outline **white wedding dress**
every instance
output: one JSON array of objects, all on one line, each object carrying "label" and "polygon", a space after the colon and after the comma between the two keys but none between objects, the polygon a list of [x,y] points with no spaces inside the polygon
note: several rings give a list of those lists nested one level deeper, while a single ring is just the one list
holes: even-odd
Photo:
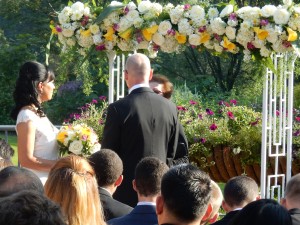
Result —
[{"label": "white wedding dress", "polygon": [[[51,123],[47,117],[40,117],[30,109],[22,109],[18,115],[16,124],[23,122],[32,121],[36,129],[35,134],[35,139],[34,150],[33,155],[36,157],[49,160],[58,160],[58,145],[56,140],[56,136],[59,130]],[[48,172],[40,171],[35,170],[31,169],[41,180],[44,185],[48,177]]]}]

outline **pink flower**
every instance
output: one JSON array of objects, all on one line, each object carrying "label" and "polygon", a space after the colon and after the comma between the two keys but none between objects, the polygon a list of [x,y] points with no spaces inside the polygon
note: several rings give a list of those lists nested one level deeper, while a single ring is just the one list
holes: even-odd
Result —
[{"label": "pink flower", "polygon": [[230,111],[228,111],[227,114],[230,119],[234,119],[234,116],[232,112]]},{"label": "pink flower", "polygon": [[191,100],[188,102],[192,105],[196,105],[198,103],[196,101],[192,100]]},{"label": "pink flower", "polygon": [[204,138],[200,138],[200,142],[204,144],[206,141],[206,139]]},{"label": "pink flower", "polygon": [[198,118],[202,120],[203,118],[202,114],[198,114]]},{"label": "pink flower", "polygon": [[99,102],[95,99],[93,99],[91,103],[92,104],[97,104]]},{"label": "pink flower", "polygon": [[218,34],[214,33],[213,36],[214,34],[214,38],[220,42],[222,41],[222,39]]},{"label": "pink flower", "polygon": [[219,106],[224,105],[224,101],[222,100],[220,101],[219,101],[218,105],[221,105]]},{"label": "pink flower", "polygon": [[206,26],[202,26],[200,27],[199,27],[198,31],[201,33],[205,32],[207,30]]},{"label": "pink flower", "polygon": [[297,131],[293,133],[293,136],[300,136],[300,130],[297,130]]},{"label": "pink flower", "polygon": [[264,20],[261,20],[260,24],[261,26],[265,26],[269,24],[269,21],[266,19],[262,19]]},{"label": "pink flower", "polygon": [[154,43],[153,46],[153,50],[155,51],[159,51],[160,50],[160,46]]},{"label": "pink flower", "polygon": [[234,105],[238,104],[237,103],[237,100],[233,99],[229,101],[231,102],[230,103]]},{"label": "pink flower", "polygon": [[114,31],[118,31],[119,27],[119,24],[115,24],[117,23],[113,24],[113,27]]},{"label": "pink flower", "polygon": [[124,13],[125,15],[129,12],[129,8],[126,6],[124,9]]},{"label": "pink flower", "polygon": [[101,101],[105,101],[107,97],[105,96],[99,96],[99,98]]},{"label": "pink flower", "polygon": [[190,9],[191,5],[190,7],[190,4],[185,4],[184,6],[184,10],[186,10]]},{"label": "pink flower", "polygon": [[247,45],[248,50],[252,50],[256,48],[255,47],[252,42],[248,42]]},{"label": "pink flower", "polygon": [[214,123],[208,128],[213,131],[217,129],[218,128],[216,124]]},{"label": "pink flower", "polygon": [[298,122],[300,122],[300,117],[295,117],[295,120]]},{"label": "pink flower", "polygon": [[284,40],[283,42],[282,40],[282,45],[286,48],[292,47],[292,44],[288,41]]},{"label": "pink flower", "polygon": [[276,110],[276,116],[280,116],[280,114],[279,110]]},{"label": "pink flower", "polygon": [[177,106],[177,109],[180,111],[186,111],[186,108],[182,106]]},{"label": "pink flower", "polygon": [[235,13],[231,13],[229,16],[229,19],[232,20],[236,21],[237,19],[237,15]]},{"label": "pink flower", "polygon": [[62,28],[57,25],[55,28],[57,32],[60,32],[58,33],[62,32]]},{"label": "pink flower", "polygon": [[96,48],[96,51],[102,51],[106,50],[105,44],[100,44],[102,45],[98,45],[94,48]]},{"label": "pink flower", "polygon": [[171,29],[167,31],[167,33],[168,35],[175,36],[176,33],[175,30]]},{"label": "pink flower", "polygon": [[207,115],[214,115],[214,112],[210,109],[207,108],[206,111]]}]

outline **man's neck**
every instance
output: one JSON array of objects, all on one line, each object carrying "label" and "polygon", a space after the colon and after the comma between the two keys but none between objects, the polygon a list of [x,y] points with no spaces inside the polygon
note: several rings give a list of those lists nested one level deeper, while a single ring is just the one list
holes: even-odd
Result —
[{"label": "man's neck", "polygon": [[109,185],[111,186],[107,186],[99,187],[107,191],[112,195],[113,195],[116,190],[116,187],[115,189],[114,185]]},{"label": "man's neck", "polygon": [[144,196],[138,195],[138,202],[147,202],[156,203],[156,201],[157,195],[151,196],[146,196],[148,197]]}]

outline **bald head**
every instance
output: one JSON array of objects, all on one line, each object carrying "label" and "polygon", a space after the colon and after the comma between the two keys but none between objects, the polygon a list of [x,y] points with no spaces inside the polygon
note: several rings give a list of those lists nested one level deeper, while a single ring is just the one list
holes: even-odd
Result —
[{"label": "bald head", "polygon": [[144,83],[148,84],[150,79],[152,78],[152,72],[149,58],[145,55],[140,53],[136,53],[130,56],[129,56],[126,62],[126,72],[125,77],[128,87],[129,88],[130,88],[134,85]]},{"label": "bald head", "polygon": [[285,205],[287,209],[296,208],[300,208],[300,174],[297,174],[291,178],[287,184],[285,192],[286,204],[287,205]]}]

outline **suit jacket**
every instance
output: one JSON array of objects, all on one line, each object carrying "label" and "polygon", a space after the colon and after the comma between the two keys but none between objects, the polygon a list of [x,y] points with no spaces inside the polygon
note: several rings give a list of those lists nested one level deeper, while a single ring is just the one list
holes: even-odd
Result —
[{"label": "suit jacket", "polygon": [[300,225],[300,209],[296,208],[292,209],[291,210],[290,208],[289,213],[291,216],[292,220],[292,224],[295,225]]},{"label": "suit jacket", "polygon": [[152,205],[137,205],[133,210],[132,212],[125,216],[118,218],[113,219],[106,222],[110,225],[157,225],[158,223],[156,212],[156,207]]},{"label": "suit jacket", "polygon": [[137,196],[132,187],[132,181],[134,178],[134,171],[137,164],[142,158],[149,156],[156,157],[170,165],[181,163],[181,158],[175,158],[178,140],[179,126],[176,106],[170,101],[156,94],[149,87],[142,87],[134,90],[126,97],[109,105],[103,135],[102,148],[108,148],[113,150],[119,155],[123,162],[124,170],[123,172],[124,178],[123,182],[114,195],[114,198],[122,202],[131,206],[135,206],[137,202]]},{"label": "suit jacket", "polygon": [[133,208],[116,200],[112,198],[112,195],[106,190],[101,188],[99,189],[100,195],[100,199],[102,204],[103,210],[104,211],[105,221],[107,221],[111,219],[123,216],[129,214],[133,209]]},{"label": "suit jacket", "polygon": [[211,225],[225,225],[229,224],[229,223],[235,216],[236,215],[238,214],[240,210],[233,210],[235,211],[228,212],[221,220],[217,221]]}]

